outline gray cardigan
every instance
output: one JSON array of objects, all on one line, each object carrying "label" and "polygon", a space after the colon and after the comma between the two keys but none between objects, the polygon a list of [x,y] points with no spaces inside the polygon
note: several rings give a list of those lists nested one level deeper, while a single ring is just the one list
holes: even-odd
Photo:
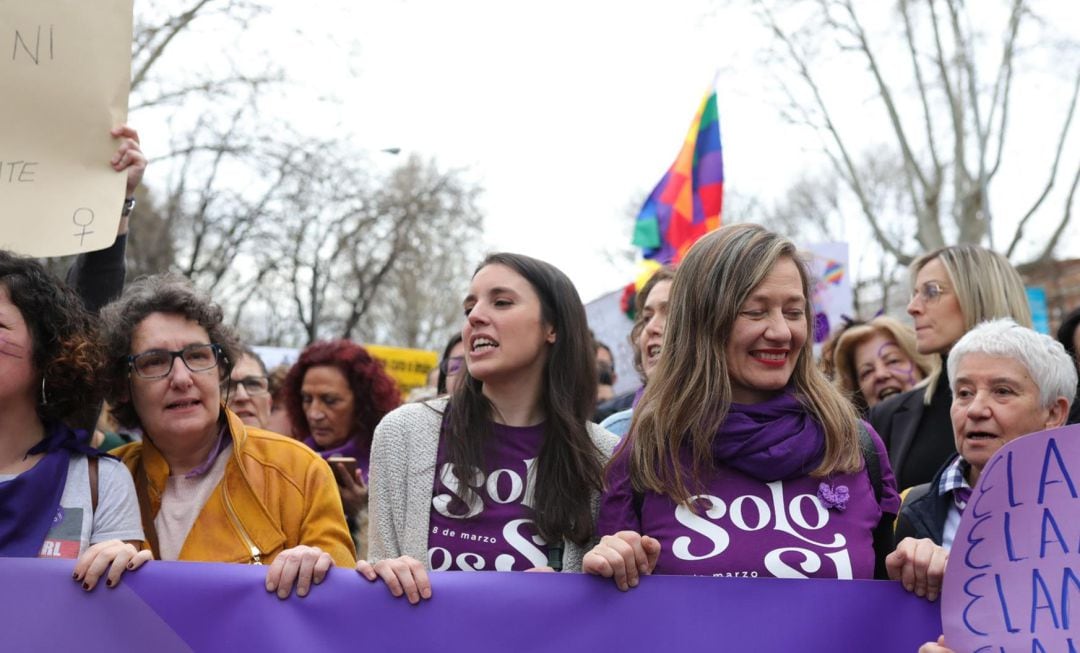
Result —
[{"label": "gray cardigan", "polygon": [[[447,402],[444,398],[426,402],[406,404],[388,414],[376,428],[370,456],[369,497],[368,557],[371,562],[407,555],[421,561],[428,567],[428,537],[435,470],[442,419]],[[585,549],[569,541],[564,544],[563,571],[580,572],[584,555],[599,538],[594,538]],[[619,439],[591,422],[587,426],[591,438],[606,460],[610,457]],[[600,498],[598,494],[591,497],[593,516],[595,522]]]}]

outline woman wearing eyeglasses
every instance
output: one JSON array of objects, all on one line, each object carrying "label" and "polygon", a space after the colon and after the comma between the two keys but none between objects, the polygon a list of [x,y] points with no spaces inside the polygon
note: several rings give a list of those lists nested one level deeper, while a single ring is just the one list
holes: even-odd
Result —
[{"label": "woman wearing eyeglasses", "polygon": [[941,365],[929,376],[926,384],[895,396],[871,408],[869,420],[887,445],[898,488],[902,489],[929,482],[939,467],[956,453],[950,417],[952,397],[947,378],[942,375],[950,349],[969,330],[981,322],[995,318],[1010,317],[1020,325],[1030,327],[1032,323],[1024,285],[1019,275],[1004,256],[974,245],[959,245],[940,249],[918,258],[910,268],[913,291],[907,310],[914,320],[917,350],[921,354],[941,356]]},{"label": "woman wearing eyeglasses", "polygon": [[177,276],[157,275],[133,283],[120,298],[101,312],[107,361],[106,391],[115,416],[126,427],[141,427],[145,439],[116,450],[133,475],[141,509],[143,529],[156,559],[270,564],[265,587],[285,599],[295,586],[297,595],[306,596],[312,584],[320,582],[332,566],[354,565],[354,551],[329,466],[302,443],[249,426],[223,407],[221,385],[239,354],[238,342],[223,322],[222,310]]},{"label": "woman wearing eyeglasses", "polygon": [[249,347],[242,346],[240,357],[235,363],[230,373],[226,394],[228,408],[248,426],[270,430],[269,423],[272,410],[272,400],[270,390],[270,383],[265,365],[257,353]]},{"label": "woman wearing eyeglasses", "polygon": [[460,333],[455,333],[447,342],[439,367],[437,382],[437,395],[453,394],[463,377],[465,348]]}]

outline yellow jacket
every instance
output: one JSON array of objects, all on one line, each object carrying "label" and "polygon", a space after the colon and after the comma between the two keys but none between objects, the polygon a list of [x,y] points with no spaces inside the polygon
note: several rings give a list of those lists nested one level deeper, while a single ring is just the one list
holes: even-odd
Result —
[{"label": "yellow jacket", "polygon": [[[345,519],[338,489],[332,471],[322,458],[302,443],[280,435],[244,425],[237,416],[223,407],[233,444],[222,481],[213,491],[192,527],[179,555],[179,560],[268,564],[282,551],[299,545],[316,546],[329,554],[337,566],[355,566],[355,550]],[[123,446],[111,452],[124,462],[134,477],[145,532],[155,557],[159,556],[154,522],[169,473],[169,467],[159,450],[148,439]]]}]

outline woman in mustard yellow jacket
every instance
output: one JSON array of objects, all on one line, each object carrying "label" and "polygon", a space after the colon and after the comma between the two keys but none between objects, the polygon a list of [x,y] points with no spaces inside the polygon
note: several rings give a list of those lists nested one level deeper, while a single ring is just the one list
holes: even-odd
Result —
[{"label": "woman in mustard yellow jacket", "polygon": [[162,275],[144,278],[129,287],[121,298],[104,309],[101,316],[107,359],[106,392],[116,418],[126,427],[142,429],[143,440],[116,450],[134,476],[146,537],[157,559],[269,564],[266,587],[285,599],[295,586],[300,597],[323,579],[332,565],[353,567],[355,555],[331,469],[319,456],[299,442],[245,425],[223,406],[222,387],[240,350],[234,335],[222,323],[222,311],[181,277]]}]

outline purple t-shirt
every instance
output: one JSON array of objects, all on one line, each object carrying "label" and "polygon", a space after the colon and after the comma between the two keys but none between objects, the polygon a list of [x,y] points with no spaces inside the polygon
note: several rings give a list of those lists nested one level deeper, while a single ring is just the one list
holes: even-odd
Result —
[{"label": "purple t-shirt", "polygon": [[629,529],[658,539],[662,547],[654,574],[753,577],[870,579],[874,576],[873,532],[885,512],[896,515],[900,504],[885,447],[876,433],[871,430],[882,473],[882,500],[876,503],[873,488],[866,470],[823,478],[803,477],[766,483],[718,462],[696,496],[697,513],[663,495],[651,492],[635,497],[629,477],[629,447],[620,447],[610,467],[598,519],[598,533],[602,536]]},{"label": "purple t-shirt", "polygon": [[447,459],[445,441],[440,442],[432,500],[428,544],[428,562],[432,571],[477,570],[520,571],[548,564],[548,548],[535,527],[533,505],[536,460],[544,440],[544,426],[516,427],[493,424],[493,436],[485,449],[485,469],[475,471],[471,504],[467,505],[457,480]]}]

